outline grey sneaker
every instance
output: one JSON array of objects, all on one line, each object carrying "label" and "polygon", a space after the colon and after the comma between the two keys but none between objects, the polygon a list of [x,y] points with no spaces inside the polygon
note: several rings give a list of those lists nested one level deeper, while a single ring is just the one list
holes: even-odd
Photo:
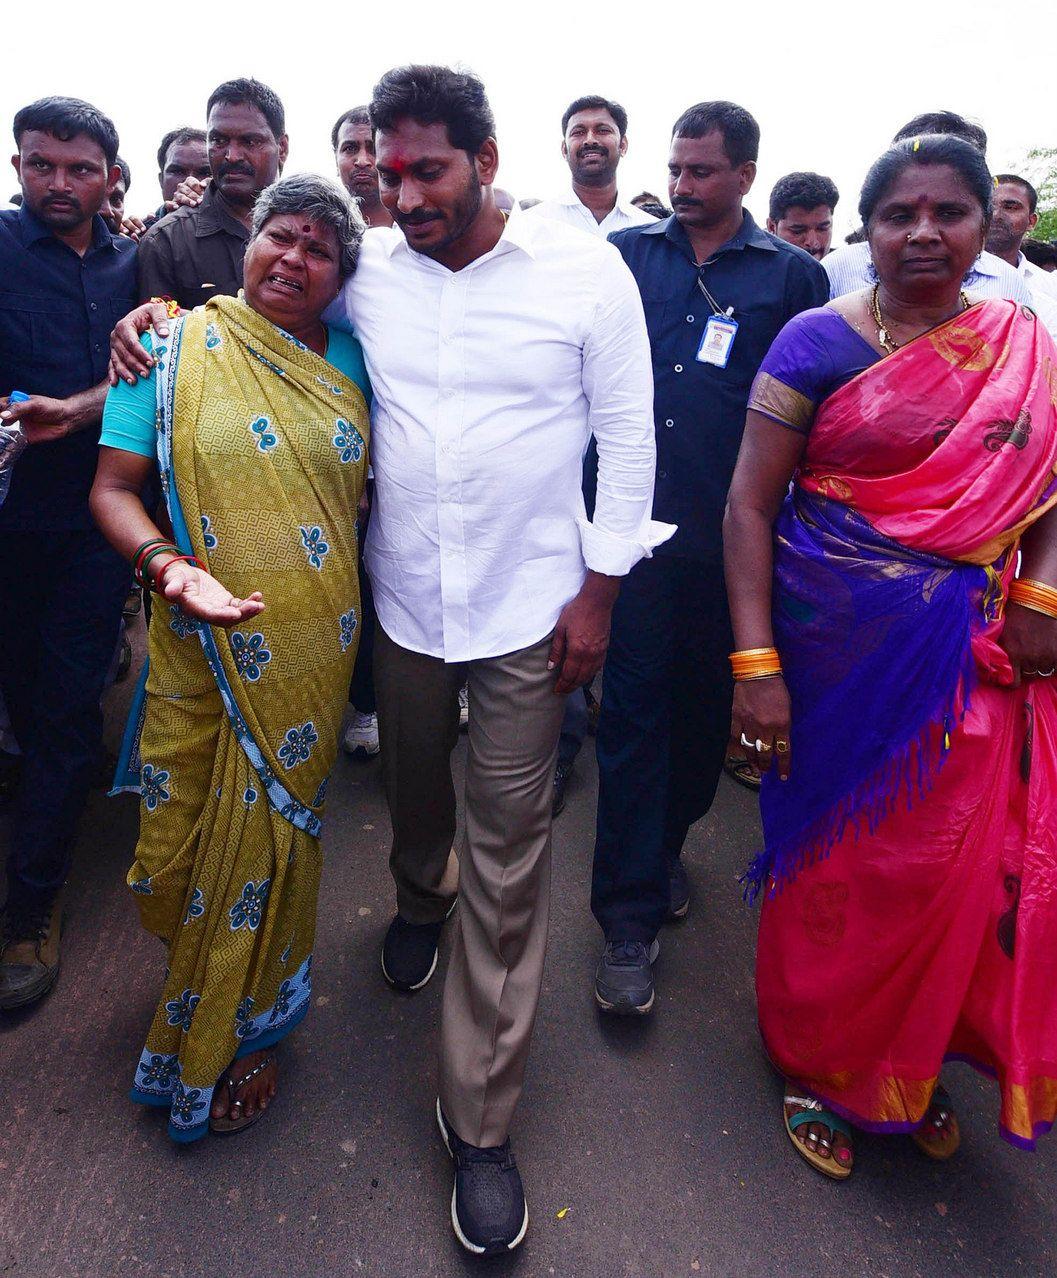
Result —
[{"label": "grey sneaker", "polygon": [[652,965],[659,953],[659,942],[655,939],[649,946],[637,941],[607,942],[597,966],[595,980],[595,996],[600,1009],[618,1014],[631,1015],[645,1015],[651,1010],[655,995],[652,972]]}]

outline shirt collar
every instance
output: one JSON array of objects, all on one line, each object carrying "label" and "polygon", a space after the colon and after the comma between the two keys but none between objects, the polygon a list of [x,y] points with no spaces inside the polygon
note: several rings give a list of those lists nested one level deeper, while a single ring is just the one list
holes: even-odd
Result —
[{"label": "shirt collar", "polygon": [[[777,246],[773,238],[758,226],[747,209],[743,209],[742,223],[736,234],[712,254],[713,258],[729,251],[740,251],[747,247],[752,247],[770,251],[777,251]],[[690,243],[686,232],[674,214],[667,218],[645,227],[642,233],[648,235],[663,235],[686,252],[690,252]]]},{"label": "shirt collar", "polygon": [[[520,210],[516,209],[507,218],[503,232],[493,252],[509,247],[520,249],[533,259],[536,255],[535,246],[535,236],[543,230],[546,219],[523,216]],[[384,228],[389,236],[384,246],[386,255],[391,258],[397,250],[403,247],[406,252],[430,260],[426,255],[418,254],[408,245],[405,237],[398,227]],[[371,231],[367,234],[381,233],[381,228],[377,231]]]},{"label": "shirt collar", "polygon": [[[556,201],[560,204],[569,207],[580,207],[591,213],[577,195],[571,184],[566,192]],[[630,203],[622,199],[618,190],[614,207],[607,216],[611,216],[613,212],[619,212],[625,215],[631,214],[636,211]]]},{"label": "shirt collar", "polygon": [[[44,238],[56,238],[51,230],[23,202],[18,211],[18,218],[21,226],[23,243],[28,246]],[[114,238],[101,217],[97,214],[93,217],[91,250],[114,247]]]},{"label": "shirt collar", "polygon": [[249,231],[227,209],[217,189],[214,181],[210,180],[196,211],[195,224],[195,236],[199,238],[222,232],[230,234],[244,240],[249,239]]}]

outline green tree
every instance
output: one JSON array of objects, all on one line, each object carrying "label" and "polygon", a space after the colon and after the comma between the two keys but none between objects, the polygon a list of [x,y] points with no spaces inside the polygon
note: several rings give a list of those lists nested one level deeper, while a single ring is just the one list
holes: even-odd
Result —
[{"label": "green tree", "polygon": [[1039,221],[1032,233],[1033,238],[1048,240],[1057,239],[1057,147],[1034,148],[1028,152],[1023,168],[1024,174],[1038,190],[1038,205]]}]

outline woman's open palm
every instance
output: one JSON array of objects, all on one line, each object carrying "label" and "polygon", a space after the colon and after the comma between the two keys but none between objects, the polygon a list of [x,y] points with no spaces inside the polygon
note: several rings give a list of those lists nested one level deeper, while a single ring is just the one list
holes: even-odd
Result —
[{"label": "woman's open palm", "polygon": [[228,627],[259,614],[265,608],[261,592],[255,592],[245,599],[238,598],[207,572],[185,562],[173,560],[162,570],[160,592],[166,600],[179,606],[188,616],[212,625]]}]

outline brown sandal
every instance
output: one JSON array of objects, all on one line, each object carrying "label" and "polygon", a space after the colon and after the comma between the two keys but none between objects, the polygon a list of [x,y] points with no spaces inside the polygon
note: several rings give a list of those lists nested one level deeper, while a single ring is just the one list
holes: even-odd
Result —
[{"label": "brown sandal", "polygon": [[[943,1087],[937,1085],[924,1119],[917,1129],[909,1134],[919,1150],[932,1160],[939,1161],[946,1161],[956,1153],[960,1145],[960,1129],[949,1095]],[[922,1132],[930,1129],[937,1132],[945,1126],[949,1129],[943,1139],[926,1139]]]},{"label": "brown sandal", "polygon": [[254,1115],[231,1119],[231,1110],[243,1103],[236,1098],[241,1089],[275,1062],[275,1055],[268,1055],[263,1061],[237,1080],[231,1077],[229,1068],[218,1082],[218,1086],[226,1086],[228,1091],[228,1116],[210,1120],[209,1125],[212,1133],[224,1135],[236,1134],[253,1125],[266,1111],[266,1106],[259,1106]]}]

